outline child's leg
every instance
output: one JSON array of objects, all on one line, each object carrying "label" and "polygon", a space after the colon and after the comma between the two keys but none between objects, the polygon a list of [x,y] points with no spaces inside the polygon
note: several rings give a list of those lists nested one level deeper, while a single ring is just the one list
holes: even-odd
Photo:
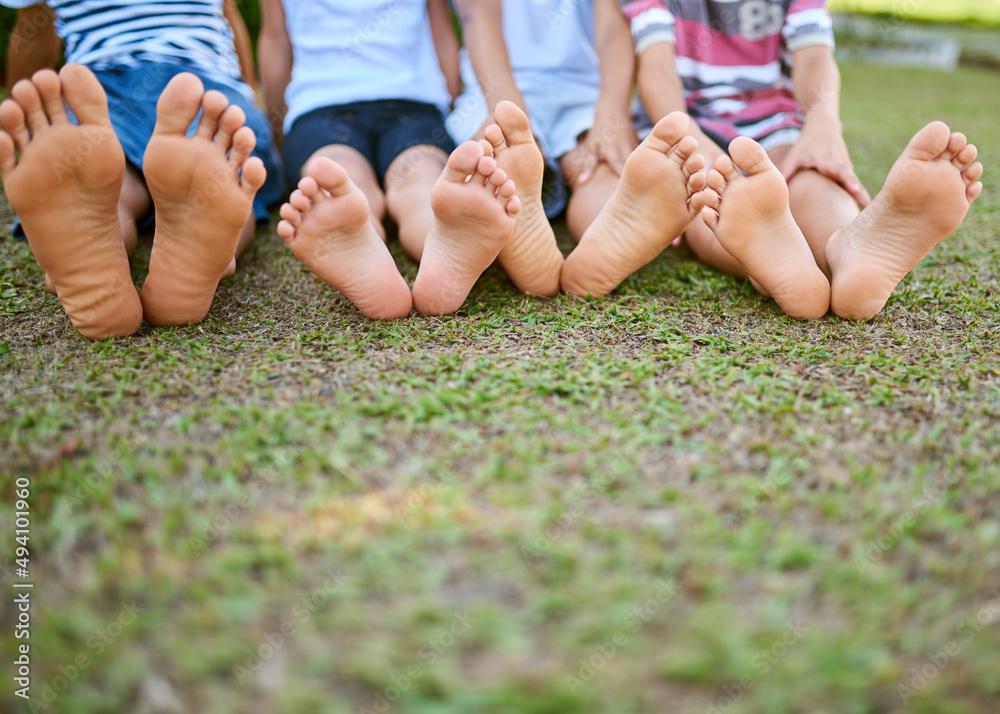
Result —
[{"label": "child's leg", "polygon": [[405,150],[390,163],[385,173],[386,203],[389,215],[397,223],[400,244],[414,260],[420,261],[424,248],[425,241],[433,223],[434,216],[431,206],[431,196],[434,185],[446,166],[448,154],[439,147],[427,145],[418,145]]},{"label": "child's leg", "polygon": [[578,246],[567,259],[562,274],[562,287],[568,294],[604,296],[632,273],[656,258],[692,221],[688,201],[692,191],[703,186],[692,176],[704,168],[704,158],[696,154],[697,142],[686,135],[689,119],[684,113],[676,112],[659,121],[651,133],[628,158],[620,181],[606,205],[584,234]]},{"label": "child's leg", "polygon": [[839,317],[865,320],[874,317],[880,311],[900,280],[916,266],[934,246],[954,231],[963,221],[972,203],[982,191],[982,165],[976,161],[977,151],[962,134],[952,133],[942,122],[933,122],[916,134],[892,168],[883,188],[868,207],[851,223],[831,236],[825,247],[825,255],[832,278],[832,309]]},{"label": "child's leg", "polygon": [[277,230],[299,260],[326,283],[338,289],[367,316],[374,319],[398,319],[408,315],[412,305],[409,287],[399,273],[382,237],[377,233],[371,220],[368,198],[351,179],[344,167],[321,155],[311,160],[306,168],[306,175],[279,212],[282,218]]},{"label": "child's leg", "polygon": [[[66,65],[58,76],[49,70],[38,71],[31,81],[23,80],[12,89],[11,97],[0,106],[0,172],[9,201],[22,220],[31,251],[55,287],[61,302],[80,334],[92,339],[134,334],[141,322],[143,312],[130,275],[119,212],[125,164],[122,148],[111,127],[105,92],[92,73],[80,65]],[[71,125],[63,100],[79,120],[79,125]]]},{"label": "child's leg", "polygon": [[575,241],[579,241],[600,213],[604,206],[614,193],[620,178],[605,164],[598,164],[591,173],[591,178],[585,183],[580,184],[580,177],[589,163],[582,154],[582,150],[579,146],[560,159],[560,164],[566,182],[571,192],[566,211],[567,228]]},{"label": "child's leg", "polygon": [[[152,324],[189,324],[201,321],[209,310],[219,281],[230,268],[239,247],[246,239],[254,195],[264,181],[266,173],[261,159],[249,156],[256,145],[253,131],[244,125],[245,115],[239,107],[230,105],[224,95],[215,91],[204,92],[202,81],[190,73],[181,73],[172,78],[158,100],[156,126],[146,149],[143,166],[147,186],[156,210],[156,226],[148,276],[140,293],[146,318]],[[200,111],[202,115],[194,136],[185,135]]]},{"label": "child's leg", "polygon": [[512,235],[520,205],[515,186],[497,166],[494,158],[485,156],[484,147],[479,143],[470,141],[459,146],[451,155],[432,192],[431,202],[434,218],[425,242],[420,269],[413,288],[413,305],[423,314],[437,315],[453,313],[461,307],[478,278],[495,259]]},{"label": "child's leg", "polygon": [[828,313],[830,302],[830,282],[819,268],[808,244],[790,211],[788,185],[761,145],[746,137],[738,137],[729,146],[731,158],[722,156],[708,176],[709,187],[700,200],[707,200],[708,206],[702,212],[703,218],[723,246],[744,268],[755,287],[763,294],[772,297],[787,315],[798,318],[817,319]]}]

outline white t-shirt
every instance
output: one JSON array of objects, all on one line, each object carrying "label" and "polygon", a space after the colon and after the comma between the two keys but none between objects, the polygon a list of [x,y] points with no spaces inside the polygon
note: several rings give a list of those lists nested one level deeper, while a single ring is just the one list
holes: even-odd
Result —
[{"label": "white t-shirt", "polygon": [[283,0],[287,27],[294,54],[292,77],[285,94],[288,110],[285,120],[286,133],[298,117],[318,108],[363,101],[399,99],[435,105],[446,112],[451,100],[434,45],[425,0]]},{"label": "white t-shirt", "polygon": [[[542,88],[565,88],[570,96],[578,95],[581,87],[600,89],[600,70],[599,59],[594,46],[594,12],[591,0],[503,0],[503,33],[516,84],[522,93],[531,94]],[[478,87],[478,82],[467,52],[462,51],[462,78],[466,87]]]},{"label": "white t-shirt", "polygon": [[[164,61],[191,65],[210,77],[241,78],[239,62],[235,52],[233,33],[222,11],[222,0],[187,0],[180,2],[150,2],[143,0],[48,0],[47,4],[55,11],[55,29],[64,42],[66,62],[84,64],[93,69],[104,69],[116,66],[136,66],[145,61]],[[38,4],[38,0],[0,0],[0,4],[15,8],[23,8]]]}]

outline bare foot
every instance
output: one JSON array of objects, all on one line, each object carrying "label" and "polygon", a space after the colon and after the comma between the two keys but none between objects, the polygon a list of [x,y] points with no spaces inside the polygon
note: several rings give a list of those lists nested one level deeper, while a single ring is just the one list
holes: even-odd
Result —
[{"label": "bare foot", "polygon": [[688,202],[692,192],[689,188],[689,179],[704,167],[705,159],[697,152],[697,140],[686,135],[689,120],[686,114],[675,112],[660,120],[650,134],[628,158],[620,181],[613,195],[566,261],[562,275],[562,287],[565,292],[578,296],[604,296],[611,292],[627,277],[654,259],[683,232],[693,217]]},{"label": "bare foot", "polygon": [[730,156],[721,156],[708,176],[709,189],[698,198],[707,204],[702,213],[706,223],[726,250],[741,263],[756,288],[763,294],[772,297],[788,316],[801,319],[819,319],[828,312],[830,303],[830,284],[817,263],[801,231],[790,213],[787,184],[762,147],[748,137],[739,137],[730,144]]},{"label": "bare foot", "polygon": [[339,290],[365,315],[374,319],[397,319],[409,315],[412,303],[409,287],[398,271],[391,255],[369,220],[370,209],[366,198],[339,164],[325,157],[317,157],[308,164],[307,173],[280,212],[282,219],[276,230],[299,260],[325,282]]},{"label": "bare foot", "polygon": [[420,268],[413,289],[413,304],[420,313],[433,315],[452,314],[461,307],[478,278],[493,261],[512,235],[520,205],[515,184],[507,179],[505,172],[497,168],[495,159],[485,156],[482,145],[470,141],[459,146],[450,156],[447,165],[432,191],[431,202],[435,217],[425,245]]},{"label": "bare foot", "polygon": [[[118,215],[118,204],[125,168],[124,154],[109,121],[106,96],[95,76],[82,65],[67,64],[58,75],[50,70],[41,70],[30,80],[18,82],[0,109],[0,172],[9,202],[22,220],[30,248],[78,332],[89,339],[133,335],[141,324],[142,310],[131,276]],[[79,120],[80,126],[70,124],[63,99]]]},{"label": "bare foot", "polygon": [[485,135],[497,164],[515,184],[521,204],[513,235],[501,251],[497,259],[517,288],[526,293],[551,297],[559,292],[563,257],[557,246],[553,230],[545,214],[542,201],[542,184],[544,169],[544,159],[532,134],[527,116],[513,102],[501,101],[494,112],[495,123],[486,128]]},{"label": "bare foot", "polygon": [[963,221],[971,205],[982,191],[982,165],[976,161],[977,151],[961,133],[950,134],[947,125],[934,121],[916,134],[893,167],[882,190],[868,207],[849,225],[831,237],[825,250],[832,275],[832,308],[834,313],[845,319],[868,320],[878,314],[901,279],[908,273],[942,240],[953,232]]},{"label": "bare foot", "polygon": [[[144,157],[144,175],[155,207],[156,225],[148,275],[140,295],[147,320],[156,325],[197,323],[207,315],[219,282],[233,261],[241,231],[251,216],[253,196],[265,180],[265,169],[259,158],[249,156],[255,145],[254,131],[244,126],[245,115],[238,106],[229,106],[224,94],[214,91],[204,92],[202,82],[192,74],[182,73],[171,79],[157,103],[157,122]],[[202,115],[195,135],[189,138],[184,134],[201,109]]]}]

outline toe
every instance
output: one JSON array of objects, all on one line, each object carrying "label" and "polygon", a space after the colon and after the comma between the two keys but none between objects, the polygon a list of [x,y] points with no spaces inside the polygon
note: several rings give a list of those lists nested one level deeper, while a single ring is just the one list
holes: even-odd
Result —
[{"label": "toe", "polygon": [[62,97],[61,83],[58,75],[51,70],[45,69],[37,72],[32,76],[32,81],[41,98],[42,104],[51,124],[69,124],[69,119]]},{"label": "toe", "polygon": [[739,171],[728,156],[721,156],[716,161],[715,168],[710,171],[708,177],[708,185],[720,193],[724,190],[728,182],[739,179],[741,175]]},{"label": "toe", "polygon": [[201,104],[202,110],[200,118],[195,134],[196,136],[210,140],[214,139],[219,129],[221,120],[229,105],[228,100],[220,91],[211,90],[204,93]]},{"label": "toe", "polygon": [[172,78],[161,94],[157,104],[157,119],[153,134],[162,134],[185,135],[201,108],[204,89],[201,80],[191,73],[183,72]]},{"label": "toe", "polygon": [[26,122],[32,134],[44,129],[49,123],[43,107],[41,98],[35,85],[30,80],[21,80],[15,84],[11,91],[11,95],[21,108],[25,116]]},{"label": "toe", "polygon": [[13,139],[6,133],[0,132],[0,177],[6,177],[16,166],[15,148]]},{"label": "toe", "polygon": [[[487,183],[497,189],[503,186],[508,180],[506,172],[501,169],[497,168],[489,174],[486,179]],[[486,162],[487,160],[492,161],[495,167],[495,161],[490,157],[484,157],[480,163]]]},{"label": "toe", "polygon": [[963,178],[968,186],[980,180],[984,172],[983,165],[979,162],[975,162],[967,167],[962,173]]},{"label": "toe", "polygon": [[303,219],[303,211],[297,208],[290,202],[285,202],[279,210],[279,214],[283,221],[287,222],[297,229],[300,226]]},{"label": "toe", "polygon": [[[497,197],[505,201],[513,197],[516,193],[516,185],[512,180],[506,179],[498,186]],[[498,170],[494,175],[502,172]],[[492,181],[492,175],[491,177],[491,183]]]},{"label": "toe", "polygon": [[[476,171],[478,163],[484,158],[483,148],[476,142],[468,141],[456,148],[449,157],[441,178],[447,182],[456,183],[464,183],[466,179]],[[482,181],[485,182],[485,175]]]},{"label": "toe", "polygon": [[232,147],[229,153],[228,159],[231,166],[236,170],[243,166],[252,153],[256,145],[256,137],[251,128],[245,126],[240,128],[234,133],[232,141]]},{"label": "toe", "polygon": [[[741,136],[734,139],[729,148],[729,152],[733,163],[749,175],[759,174],[774,168],[774,166],[763,147],[758,143],[750,138]],[[731,172],[724,172],[730,180],[739,177],[738,171],[734,177]]]},{"label": "toe", "polygon": [[714,208],[719,204],[719,195],[710,189],[706,189],[695,192],[690,198],[690,212],[692,216],[696,216],[701,213],[703,209],[707,207]]},{"label": "toe", "polygon": [[11,98],[0,103],[0,126],[12,139],[18,151],[23,152],[30,142],[30,137],[24,113],[19,104]]},{"label": "toe", "polygon": [[947,148],[951,137],[951,133],[947,125],[940,121],[936,121],[929,124],[919,131],[911,140],[903,154],[904,157],[916,160],[930,161],[942,155]]},{"label": "toe", "polygon": [[240,176],[240,181],[245,193],[252,198],[263,185],[266,179],[266,169],[262,160],[258,157],[251,157],[242,164]]},{"label": "toe", "polygon": [[[287,243],[288,243],[294,238],[297,228],[290,220],[286,219],[279,222],[276,231],[281,238]],[[281,215],[284,216],[284,205],[281,211]]]},{"label": "toe", "polygon": [[678,163],[681,164],[688,161],[697,155],[698,147],[697,141],[694,137],[688,136],[684,136],[677,144],[671,153],[671,157]]},{"label": "toe", "polygon": [[970,204],[976,200],[981,194],[983,189],[983,184],[980,182],[976,182],[970,186],[967,190],[966,194]]},{"label": "toe", "polygon": [[939,158],[950,161],[955,158],[958,153],[962,151],[967,144],[967,139],[965,135],[958,132],[950,134],[948,142],[944,151]]},{"label": "toe", "polygon": [[520,213],[521,207],[521,203],[520,198],[516,196],[512,196],[507,201],[505,207],[507,214],[512,217],[516,217]]},{"label": "toe", "polygon": [[489,156],[497,156],[508,148],[502,131],[498,125],[492,124],[486,128],[484,133],[485,143],[489,145],[489,149],[485,154]]},{"label": "toe", "polygon": [[688,189],[689,193],[693,193],[703,191],[707,186],[707,173],[703,170],[699,170],[690,174],[688,178]]},{"label": "toe", "polygon": [[714,209],[710,207],[704,207],[700,214],[707,226],[714,232],[717,230],[720,219],[719,213]]},{"label": "toe", "polygon": [[218,130],[212,140],[226,152],[232,147],[234,135],[245,125],[246,118],[244,111],[238,106],[234,105],[230,105],[224,112],[219,123]]},{"label": "toe", "polygon": [[[288,204],[294,209],[302,213],[308,212],[312,205],[312,196],[319,192],[319,188],[314,179],[309,178],[301,180],[300,185],[306,184],[304,188],[297,189],[290,195]],[[282,217],[285,217],[282,213]]]},{"label": "toe", "polygon": [[705,157],[701,154],[696,154],[692,156],[683,164],[682,169],[685,176],[689,178],[699,172],[703,172],[707,164]]},{"label": "toe", "polygon": [[95,124],[107,126],[110,122],[106,94],[100,83],[92,72],[84,66],[77,64],[66,64],[59,73],[62,95],[67,105],[82,125]]},{"label": "toe", "polygon": [[304,188],[301,181],[299,186],[307,196],[316,201],[323,199],[321,188],[332,196],[337,197],[345,195],[351,191],[354,187],[345,169],[337,163],[325,157],[318,157],[308,166],[308,173],[316,185],[317,189],[311,192]]},{"label": "toe", "polygon": [[[478,185],[486,185],[492,175],[498,171],[495,159],[491,157],[482,156],[476,164],[475,172],[471,180]],[[504,173],[504,180],[506,180],[506,176]]]},{"label": "toe", "polygon": [[535,144],[535,139],[531,131],[530,124],[527,115],[515,104],[506,100],[499,103],[494,112],[494,120],[500,129],[507,145]]},{"label": "toe", "polygon": [[970,144],[965,146],[957,153],[952,162],[959,170],[963,170],[966,167],[975,162],[978,155],[978,149],[973,145]]},{"label": "toe", "polygon": [[[662,143],[668,147],[674,146],[684,138],[689,127],[689,120],[688,116],[682,112],[673,112],[660,120],[654,127],[649,136],[655,140]],[[692,139],[697,149],[697,141]],[[689,150],[688,155],[693,152]]]}]

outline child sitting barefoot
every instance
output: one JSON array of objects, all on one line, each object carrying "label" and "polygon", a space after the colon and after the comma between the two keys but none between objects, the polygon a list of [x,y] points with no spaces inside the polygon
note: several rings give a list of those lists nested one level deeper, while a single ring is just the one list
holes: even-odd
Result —
[{"label": "child sitting barefoot", "polygon": [[[523,209],[511,242],[498,256],[501,264],[529,279],[518,287],[537,294],[553,294],[560,289],[577,296],[607,294],[629,275],[656,257],[690,223],[688,179],[704,166],[704,158],[695,155],[696,142],[685,139],[688,119],[682,112],[660,123],[640,148],[628,114],[632,92],[633,62],[627,23],[615,0],[564,1],[560,0],[457,0],[466,46],[462,71],[466,87],[447,123],[455,138],[475,138],[492,112],[495,125],[484,131],[498,162],[516,182]],[[535,138],[545,152],[559,161],[572,193],[567,210],[568,230],[579,243],[564,265],[542,205],[543,157]]]},{"label": "child sitting barefoot", "polygon": [[[651,119],[685,108],[693,118],[690,134],[715,167],[708,175],[706,188],[693,197],[693,205],[705,208],[684,234],[695,254],[718,270],[749,279],[758,291],[773,298],[787,315],[812,320],[831,312],[845,319],[868,320],[880,312],[899,281],[960,224],[982,188],[976,148],[941,122],[931,123],[915,135],[891,171],[881,192],[871,201],[855,174],[843,139],[839,113],[840,76],[832,55],[833,35],[824,0],[756,0],[685,2],[674,0],[645,0],[625,3],[636,42],[639,94]],[[791,75],[783,72],[790,55]]]},{"label": "child sitting barefoot", "polygon": [[[9,201],[19,217],[32,252],[77,330],[91,340],[133,334],[144,316],[153,324],[186,324],[200,321],[208,312],[220,279],[235,270],[234,260],[253,235],[256,216],[267,217],[265,199],[254,200],[266,177],[265,163],[251,152],[270,160],[269,129],[239,71],[232,32],[223,13],[222,0],[192,0],[181,14],[157,4],[120,0],[95,7],[80,0],[52,0],[50,8],[5,0],[3,4],[21,7],[11,41],[13,74],[32,78],[16,82],[0,110],[0,171]],[[139,296],[132,283],[128,260],[136,245],[137,225],[153,205],[156,223],[148,276]],[[67,65],[58,73],[40,67],[53,61],[54,18],[66,43]]]},{"label": "child sitting barefoot", "polygon": [[[451,34],[446,0],[404,0],[387,9],[363,2],[321,3],[262,0],[261,62],[265,93],[272,117],[284,116],[284,159],[289,183],[298,186],[282,209],[278,231],[296,256],[320,278],[341,291],[369,318],[394,319],[408,315],[412,306],[425,315],[457,312],[481,273],[491,264],[511,236],[520,207],[513,183],[480,143],[467,142],[456,149],[444,128],[442,111],[451,101],[436,49],[444,30]],[[387,249],[382,221],[387,212],[398,225],[401,245],[421,265],[411,293]]]}]

